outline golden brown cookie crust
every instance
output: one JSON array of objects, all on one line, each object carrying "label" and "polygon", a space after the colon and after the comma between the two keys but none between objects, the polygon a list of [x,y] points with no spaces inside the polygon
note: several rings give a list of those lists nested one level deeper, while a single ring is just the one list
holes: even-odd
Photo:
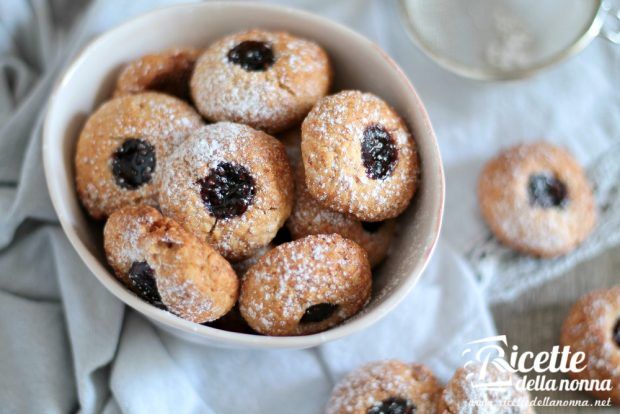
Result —
[{"label": "golden brown cookie crust", "polygon": [[[504,413],[506,408],[505,402],[510,402],[511,414],[534,414],[534,410],[530,405],[530,394],[525,390],[519,390],[515,387],[490,388],[486,387],[474,387],[473,378],[477,378],[481,368],[480,364],[472,363],[456,370],[455,374],[445,387],[438,402],[438,414],[468,414],[474,412],[471,404],[488,404],[481,413]],[[513,384],[518,380],[517,376],[508,372],[501,371],[492,363],[487,365],[487,379],[491,382],[512,380]]]},{"label": "golden brown cookie crust", "polygon": [[326,409],[326,414],[367,414],[372,407],[380,405],[383,401],[393,398],[407,400],[416,407],[414,412],[419,413],[432,414],[436,412],[437,401],[441,393],[441,386],[430,370],[421,364],[408,364],[395,360],[387,360],[369,363],[348,374],[335,387]]},{"label": "golden brown cookie crust", "polygon": [[374,267],[382,261],[387,254],[396,228],[394,219],[383,222],[367,223],[363,224],[352,215],[337,212],[324,207],[311,196],[306,187],[303,167],[300,163],[295,170],[295,201],[292,212],[286,224],[293,238],[298,239],[313,234],[327,234],[336,233],[357,243],[367,251],[370,264]]},{"label": "golden brown cookie crust", "polygon": [[572,352],[584,352],[586,356],[586,369],[579,373],[568,373],[573,379],[586,379],[611,380],[613,389],[609,392],[599,391],[593,391],[592,394],[601,399],[611,398],[613,404],[620,405],[620,345],[613,340],[614,329],[620,320],[620,286],[616,286],[609,289],[594,291],[583,296],[575,303],[563,325],[560,343],[564,346],[570,346]]},{"label": "golden brown cookie crust", "polygon": [[[201,239],[209,243],[225,257],[231,260],[239,260],[249,257],[258,249],[269,243],[290,214],[293,202],[293,178],[284,147],[277,139],[244,125],[224,122],[204,126],[191,135],[168,159],[161,181],[160,204],[163,212],[183,225]],[[222,162],[243,166],[254,178],[256,191],[252,202],[242,215],[225,219],[218,219],[206,208],[198,182]]]},{"label": "golden brown cookie crust", "polygon": [[131,289],[132,285],[128,273],[133,262],[146,262],[153,270],[153,277],[162,302],[169,311],[182,318],[197,323],[202,323],[215,320],[229,312],[237,300],[239,283],[235,273],[230,264],[206,243],[200,241],[174,221],[161,215],[157,210],[147,206],[129,206],[112,213],[104,229],[104,243],[107,259],[119,279]]},{"label": "golden brown cookie crust", "polygon": [[[369,300],[371,291],[371,272],[366,253],[359,245],[336,234],[328,235],[308,236],[302,239],[280,245],[263,256],[244,276],[239,302],[241,314],[251,327],[258,332],[275,336],[302,335],[323,331],[358,313]],[[300,322],[308,308],[323,304],[338,305],[334,312],[325,319],[308,323]]]},{"label": "golden brown cookie crust", "polygon": [[[326,207],[344,213],[351,214],[363,221],[381,221],[395,217],[402,213],[408,205],[416,189],[418,181],[418,160],[414,141],[403,120],[388,104],[374,95],[357,91],[345,91],[320,99],[302,123],[302,154],[306,177],[306,185],[311,195]],[[393,168],[389,174],[382,179],[369,178],[362,156],[362,141],[366,128],[380,125],[390,134],[397,152],[397,157]]]},{"label": "golden brown cookie crust", "polygon": [[114,93],[114,97],[130,94],[134,94],[149,91],[155,91],[175,96],[186,101],[190,101],[190,79],[196,61],[201,53],[201,49],[190,47],[175,47],[156,53],[145,55],[127,64],[118,77]]},{"label": "golden brown cookie crust", "polygon": [[[314,42],[296,37],[284,32],[274,32],[255,29],[225,37],[215,42],[200,56],[191,79],[191,88],[193,99],[200,113],[211,121],[230,121],[242,123],[267,132],[273,133],[285,130],[300,122],[317,100],[328,92],[331,82],[331,66],[326,52]],[[271,45],[275,60],[274,65],[263,71],[247,71],[240,66],[229,61],[227,56],[230,50],[243,41],[261,41]]]},{"label": "golden brown cookie crust", "polygon": [[[156,183],[162,171],[161,167],[165,158],[186,136],[203,124],[200,116],[186,103],[178,99],[167,95],[155,93],[124,96],[110,100],[98,108],[88,119],[79,137],[75,157],[76,179],[76,190],[82,203],[91,216],[97,219],[103,219],[119,208],[128,205],[145,204],[157,206],[157,188]],[[112,171],[112,157],[125,140],[136,137],[147,142],[155,148],[156,165],[151,180],[135,189],[127,189],[118,185]]]},{"label": "golden brown cookie crust", "polygon": [[163,302],[172,313],[193,322],[202,323],[216,320],[230,311],[236,302],[238,296],[239,282],[236,274],[229,263],[216,251],[207,244],[199,240],[171,219],[165,219],[151,234],[153,239],[149,246],[149,261],[155,270],[157,286]]},{"label": "golden brown cookie crust", "polygon": [[[553,257],[568,253],[579,245],[593,230],[596,220],[596,209],[591,187],[581,167],[569,153],[562,149],[544,142],[520,145],[507,150],[489,162],[481,173],[478,185],[478,197],[482,215],[492,231],[499,240],[514,249],[524,253],[542,257]],[[531,176],[538,174],[552,174],[567,187],[568,203],[563,207],[544,208],[532,204],[528,191],[528,182]]]},{"label": "golden brown cookie crust", "polygon": [[133,263],[146,261],[147,257],[146,253],[145,238],[152,230],[153,226],[164,218],[160,212],[154,208],[146,205],[130,205],[115,211],[109,216],[103,229],[104,249],[107,260],[117,277],[127,286],[131,286],[128,274]]}]

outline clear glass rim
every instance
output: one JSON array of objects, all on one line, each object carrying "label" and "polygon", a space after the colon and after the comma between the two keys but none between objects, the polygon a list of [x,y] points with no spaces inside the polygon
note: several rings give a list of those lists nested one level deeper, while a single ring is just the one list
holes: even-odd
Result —
[{"label": "clear glass rim", "polygon": [[513,80],[527,78],[576,54],[584,49],[600,32],[602,28],[605,14],[604,5],[604,0],[596,0],[597,4],[588,28],[569,46],[549,58],[542,60],[528,67],[522,67],[508,70],[494,67],[482,68],[468,66],[439,52],[420,35],[411,17],[409,8],[406,0],[399,0],[400,18],[411,40],[429,57],[439,65],[447,70],[463,77],[484,81]]}]

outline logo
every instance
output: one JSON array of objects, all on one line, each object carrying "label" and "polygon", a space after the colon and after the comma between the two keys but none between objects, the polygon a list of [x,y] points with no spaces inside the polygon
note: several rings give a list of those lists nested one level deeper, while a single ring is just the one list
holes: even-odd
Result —
[{"label": "logo", "polygon": [[[570,379],[567,374],[577,374],[584,371],[587,367],[587,358],[585,352],[573,352],[569,346],[553,346],[550,351],[544,351],[536,353],[529,351],[521,352],[517,345],[510,346],[506,335],[500,335],[477,340],[467,343],[462,355],[467,360],[465,367],[469,367],[471,371],[469,379],[474,387],[488,389],[508,387],[513,387],[518,390],[535,391],[608,391],[612,389],[611,379]],[[494,375],[489,374],[494,371]]]}]

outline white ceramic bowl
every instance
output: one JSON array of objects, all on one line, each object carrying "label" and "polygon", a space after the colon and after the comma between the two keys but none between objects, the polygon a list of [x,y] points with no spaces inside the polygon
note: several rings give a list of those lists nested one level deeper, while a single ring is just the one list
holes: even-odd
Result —
[{"label": "white ceramic bowl", "polygon": [[[369,326],[387,314],[403,299],[416,283],[431,256],[440,231],[444,199],[444,177],[438,146],[426,111],[414,89],[398,66],[373,43],[343,26],[303,11],[257,4],[232,2],[186,5],[159,9],[131,20],[103,34],[88,45],[71,64],[58,84],[51,98],[44,126],[43,153],[46,178],[52,201],[63,229],[78,254],[102,284],[119,299],[169,332],[196,343],[239,348],[301,348],[314,346],[349,335]],[[412,204],[400,219],[400,232],[394,243],[392,253],[375,275],[373,299],[363,312],[339,326],[322,333],[298,337],[273,337],[233,333],[191,323],[143,302],[120,284],[107,267],[102,247],[101,226],[91,221],[80,206],[74,187],[74,170],[73,163],[76,140],[87,116],[110,95],[115,78],[123,64],[144,54],[179,45],[205,46],[220,36],[254,27],[286,30],[296,35],[315,40],[325,48],[331,57],[335,71],[335,89],[358,89],[375,93],[391,104],[406,119],[418,146],[422,181]]]}]

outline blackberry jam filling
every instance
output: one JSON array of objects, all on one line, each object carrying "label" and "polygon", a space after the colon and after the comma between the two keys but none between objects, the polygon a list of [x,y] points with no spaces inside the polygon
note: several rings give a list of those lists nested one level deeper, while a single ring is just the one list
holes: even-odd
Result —
[{"label": "blackberry jam filling", "polygon": [[613,338],[617,345],[620,347],[620,318],[619,318],[616,323],[613,330]]},{"label": "blackberry jam filling", "polygon": [[362,221],[361,224],[363,228],[366,232],[372,233],[376,233],[382,226],[384,222],[366,222]]},{"label": "blackberry jam filling", "polygon": [[247,40],[240,43],[230,50],[227,55],[229,61],[240,66],[247,71],[265,71],[274,64],[275,60],[271,44],[260,41]]},{"label": "blackberry jam filling", "polygon": [[376,124],[368,127],[364,130],[361,146],[362,159],[368,178],[382,180],[388,177],[392,172],[396,165],[397,157],[397,149],[393,137],[382,125]]},{"label": "blackberry jam filling", "polygon": [[129,278],[132,284],[133,290],[138,296],[157,307],[162,309],[166,309],[166,306],[162,303],[161,298],[157,289],[154,277],[154,271],[147,262],[143,261],[144,262],[133,262],[129,272]]},{"label": "blackberry jam filling", "polygon": [[129,138],[124,141],[122,145],[118,147],[112,158],[112,171],[117,185],[123,188],[133,190],[151,181],[156,165],[155,147],[144,140],[136,138]]},{"label": "blackberry jam filling", "polygon": [[416,407],[410,400],[396,397],[391,397],[384,400],[380,403],[373,406],[367,411],[367,414],[412,414],[416,412]]},{"label": "blackberry jam filling", "polygon": [[539,206],[543,208],[563,208],[568,202],[568,193],[565,184],[559,180],[554,175],[546,174],[538,174],[530,176],[528,185],[529,191],[530,204]]},{"label": "blackberry jam filling", "polygon": [[197,181],[197,183],[200,187],[200,194],[205,206],[212,215],[218,219],[225,219],[243,215],[252,202],[256,192],[255,181],[246,168],[240,165],[224,162],[210,170],[207,176]]},{"label": "blackberry jam filling", "polygon": [[327,303],[323,303],[315,305],[308,307],[302,317],[299,324],[304,324],[321,322],[327,319],[334,314],[334,312],[338,309],[338,305]]}]

